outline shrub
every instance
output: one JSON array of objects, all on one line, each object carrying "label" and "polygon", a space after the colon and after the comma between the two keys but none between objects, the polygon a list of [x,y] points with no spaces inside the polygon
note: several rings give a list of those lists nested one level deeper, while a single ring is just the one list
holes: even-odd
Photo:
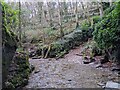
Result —
[{"label": "shrub", "polygon": [[99,16],[94,16],[92,17],[93,21],[93,24],[97,23],[101,21],[101,17]]},{"label": "shrub", "polygon": [[120,9],[119,11],[120,7],[120,1],[115,3],[115,8],[109,13],[105,16],[104,17],[102,21],[96,24],[94,34],[93,32],[94,38],[94,39],[97,43],[98,47],[102,49],[107,53],[109,54],[109,58],[110,57],[112,56],[110,54],[112,53],[111,49],[114,48],[114,50],[118,48],[119,48],[120,40]]},{"label": "shrub", "polygon": [[80,30],[88,30],[90,26],[90,23],[86,20],[84,20],[81,24],[80,28],[82,29]]}]

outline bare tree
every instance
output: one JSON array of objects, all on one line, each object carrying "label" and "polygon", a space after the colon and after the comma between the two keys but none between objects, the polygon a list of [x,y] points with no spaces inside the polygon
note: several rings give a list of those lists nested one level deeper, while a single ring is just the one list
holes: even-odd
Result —
[{"label": "bare tree", "polygon": [[86,14],[83,2],[81,1],[82,10],[83,14],[83,17],[86,18]]},{"label": "bare tree", "polygon": [[42,13],[43,2],[38,2],[38,8],[37,6],[38,10],[38,13],[39,23],[41,23]]},{"label": "bare tree", "polygon": [[64,35],[63,29],[62,26],[62,11],[60,5],[61,5],[59,1],[59,0],[58,1],[58,10],[59,14],[58,12],[59,19],[60,31],[60,37],[61,39]]},{"label": "bare tree", "polygon": [[103,16],[103,8],[101,0],[97,3],[99,10],[101,19]]},{"label": "bare tree", "polygon": [[88,22],[90,22],[90,18],[89,9],[89,2],[87,2],[86,14]]},{"label": "bare tree", "polygon": [[22,36],[21,23],[21,4],[20,0],[19,1],[19,39],[20,41],[19,42],[21,47],[22,40]]},{"label": "bare tree", "polygon": [[112,2],[114,1],[110,0],[109,0],[110,4],[110,6],[112,6]]},{"label": "bare tree", "polygon": [[52,20],[52,16],[53,12],[52,14],[53,11],[51,7],[52,7],[52,3],[51,2],[47,2],[48,11],[49,17],[49,26],[52,27],[53,25]]},{"label": "bare tree", "polygon": [[76,28],[80,27],[79,26],[78,17],[78,7],[77,9],[78,5],[77,0],[76,1],[76,5],[75,10],[76,22]]}]

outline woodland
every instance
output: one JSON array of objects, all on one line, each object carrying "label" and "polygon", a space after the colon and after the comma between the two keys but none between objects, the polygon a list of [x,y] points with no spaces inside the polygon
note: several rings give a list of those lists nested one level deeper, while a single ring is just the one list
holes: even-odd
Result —
[{"label": "woodland", "polygon": [[48,0],[42,1],[38,1],[30,0],[26,1],[20,0],[0,0],[0,17],[2,20],[1,24],[2,36],[2,86],[3,90],[6,88],[15,88],[19,89],[23,88],[27,89],[28,88],[115,88],[120,89],[120,83],[119,79],[120,75],[120,0],[108,0],[108,2],[104,2],[101,0],[92,1],[82,0],[62,0],[64,1],[59,0],[47,1]]}]

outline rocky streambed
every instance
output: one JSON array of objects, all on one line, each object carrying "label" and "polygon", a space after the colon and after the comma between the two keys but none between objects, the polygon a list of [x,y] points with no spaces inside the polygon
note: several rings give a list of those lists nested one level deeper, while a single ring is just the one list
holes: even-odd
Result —
[{"label": "rocky streambed", "polygon": [[93,63],[89,64],[83,64],[82,56],[76,54],[80,54],[81,47],[78,47],[78,48],[71,50],[68,54],[63,57],[65,58],[55,59],[51,58],[45,59],[29,59],[30,64],[34,66],[35,68],[35,69],[31,74],[29,78],[29,82],[27,86],[24,88],[100,88],[104,87],[108,80],[109,81],[114,81],[118,82],[118,78],[117,74],[114,73],[107,68],[107,69],[98,68],[94,67],[97,66]]}]

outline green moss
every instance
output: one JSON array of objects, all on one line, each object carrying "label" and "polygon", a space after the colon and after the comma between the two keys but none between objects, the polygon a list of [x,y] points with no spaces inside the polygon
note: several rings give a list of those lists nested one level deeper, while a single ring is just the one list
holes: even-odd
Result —
[{"label": "green moss", "polygon": [[94,39],[96,42],[98,47],[106,52],[106,54],[110,55],[108,56],[111,61],[112,57],[111,58],[113,51],[113,50],[117,50],[119,48],[120,42],[120,0],[117,1],[119,2],[115,2],[113,5],[114,8],[111,9],[111,7],[109,8],[111,12],[107,11],[109,12],[105,12],[108,14],[105,14],[105,15],[101,21],[102,22],[97,23],[95,26],[95,31],[93,33]]},{"label": "green moss", "polygon": [[[56,41],[51,44],[51,48],[49,52],[48,57],[61,57],[65,55],[63,54],[65,54],[71,49],[81,44],[82,42],[87,41],[87,40],[89,37],[87,33],[89,32],[86,33],[84,30],[73,30],[75,31],[69,34],[64,36],[63,39],[60,39]],[[44,51],[44,55],[45,55],[47,51],[49,46],[43,45],[38,48],[39,50],[38,49],[39,53],[39,54],[43,54],[41,53],[42,51],[42,47]]]},{"label": "green moss", "polygon": [[[14,60],[14,65],[15,63],[17,67],[10,67],[13,68],[17,68],[11,72],[10,73],[10,74],[7,81],[12,84],[9,85],[13,85],[14,88],[17,88],[23,86],[27,84],[29,75],[30,73],[30,69],[28,59],[28,57],[26,53],[18,53],[14,58],[13,62]],[[6,87],[7,88],[8,88],[7,84]]]}]

